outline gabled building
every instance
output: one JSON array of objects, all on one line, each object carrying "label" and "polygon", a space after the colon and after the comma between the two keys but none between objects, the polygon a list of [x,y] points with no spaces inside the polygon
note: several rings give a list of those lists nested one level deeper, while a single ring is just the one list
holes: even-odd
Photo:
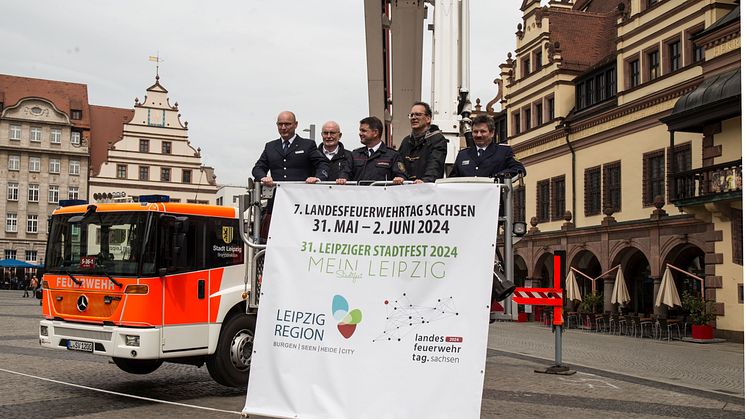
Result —
[{"label": "gabled building", "polygon": [[567,264],[597,281],[578,279],[586,293],[594,286],[603,293],[606,312],[619,309],[610,302],[617,265],[622,271],[633,300],[626,306],[630,312],[666,315],[666,307],[654,305],[665,268],[672,265],[678,291],[702,294],[716,302],[718,334],[736,340],[743,340],[743,284],[741,219],[740,32],[738,0],[613,0],[551,1],[544,7],[539,0],[524,0],[520,7],[524,15],[516,33],[516,49],[500,67],[499,118],[508,141],[529,172],[524,185],[516,191],[514,211],[530,223],[529,234],[515,246],[517,278],[535,286],[548,286],[552,271],[551,254],[558,250],[567,252]]},{"label": "gabled building", "polygon": [[134,109],[127,109],[98,106],[91,106],[91,132],[92,142],[91,153],[92,159],[89,197],[92,201],[111,200],[137,200],[140,195],[162,194],[169,195],[172,202],[215,204],[217,189],[213,167],[202,166],[200,151],[189,144],[187,123],[181,121],[177,102],[171,106],[166,89],[159,83],[159,76],[156,76],[156,83],[146,89],[144,100],[135,99]]},{"label": "gabled building", "polygon": [[47,219],[61,199],[76,199],[87,196],[91,116],[88,103],[87,85],[82,84],[4,75],[0,75],[0,188],[6,199],[0,199],[0,214],[4,220],[0,235],[0,256],[6,259],[20,259],[34,264],[43,263],[47,234]]}]

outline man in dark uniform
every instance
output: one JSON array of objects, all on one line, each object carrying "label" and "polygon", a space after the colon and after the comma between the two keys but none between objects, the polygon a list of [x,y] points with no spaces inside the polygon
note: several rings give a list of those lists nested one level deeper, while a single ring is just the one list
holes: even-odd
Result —
[{"label": "man in dark uniform", "polygon": [[[399,154],[394,150],[387,147],[381,140],[383,129],[383,123],[377,117],[371,116],[360,121],[359,136],[364,146],[352,151],[353,161],[353,174],[352,179],[360,182],[371,181],[391,181],[396,185],[402,184],[407,175]],[[344,184],[344,179],[338,179],[337,183]]]},{"label": "man in dark uniform", "polygon": [[416,183],[431,182],[443,177],[448,142],[436,125],[431,125],[432,111],[429,105],[424,102],[416,102],[412,107],[409,114],[410,123],[412,130],[411,134],[404,138],[399,148],[399,152],[402,157],[409,179]]},{"label": "man in dark uniform", "polygon": [[526,173],[523,165],[515,159],[511,147],[506,144],[495,144],[493,140],[495,132],[495,124],[493,119],[486,115],[479,115],[472,121],[472,132],[475,145],[460,151],[457,156],[449,177],[493,177],[500,173],[508,173],[514,176],[519,173]]},{"label": "man in dark uniform", "polygon": [[285,111],[279,114],[277,118],[277,126],[280,138],[267,143],[262,154],[252,170],[252,174],[255,179],[261,181],[264,186],[272,186],[274,180],[281,181],[303,181],[310,183],[326,180],[328,176],[328,161],[317,148],[314,141],[299,137],[295,132],[297,125],[297,121],[293,112]]},{"label": "man in dark uniform", "polygon": [[338,124],[333,121],[328,121],[322,127],[322,144],[319,145],[319,151],[327,158],[329,165],[328,180],[345,179],[350,179],[352,171],[352,153],[348,150],[346,150],[340,140],[342,135]]}]

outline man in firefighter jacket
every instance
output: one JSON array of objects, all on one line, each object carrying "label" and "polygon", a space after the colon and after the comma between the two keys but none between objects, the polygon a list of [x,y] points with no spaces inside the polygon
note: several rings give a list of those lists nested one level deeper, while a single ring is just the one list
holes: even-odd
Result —
[{"label": "man in firefighter jacket", "polygon": [[432,111],[429,105],[423,102],[416,102],[412,107],[409,114],[410,125],[412,129],[411,134],[404,138],[399,148],[409,179],[416,183],[431,182],[443,177],[447,150],[447,141],[437,126],[431,125]]},{"label": "man in firefighter jacket", "polygon": [[299,137],[295,132],[297,125],[297,121],[293,112],[285,111],[279,114],[277,118],[277,126],[280,138],[266,143],[264,150],[252,171],[253,178],[261,181],[264,186],[272,186],[274,180],[281,181],[304,181],[308,183],[314,183],[328,179],[328,161],[317,148],[314,141]]},{"label": "man in firefighter jacket", "polygon": [[[377,117],[371,116],[360,121],[359,136],[364,146],[353,151],[353,179],[360,182],[371,181],[391,181],[395,184],[402,184],[407,175],[399,154],[394,150],[387,147],[381,140],[383,129],[383,124]],[[337,183],[344,183],[343,180],[337,180]]]},{"label": "man in firefighter jacket", "polygon": [[501,173],[506,173],[514,176],[519,173],[525,174],[525,167],[515,158],[511,147],[506,144],[495,144],[493,140],[495,132],[495,124],[493,119],[486,115],[479,115],[472,121],[472,132],[475,145],[460,151],[457,156],[449,177],[493,177]]},{"label": "man in firefighter jacket", "polygon": [[350,179],[352,172],[352,154],[349,150],[345,149],[343,145],[340,141],[342,135],[338,124],[333,121],[328,121],[322,127],[322,144],[319,145],[318,150],[327,158],[329,165],[328,180],[345,179]]}]

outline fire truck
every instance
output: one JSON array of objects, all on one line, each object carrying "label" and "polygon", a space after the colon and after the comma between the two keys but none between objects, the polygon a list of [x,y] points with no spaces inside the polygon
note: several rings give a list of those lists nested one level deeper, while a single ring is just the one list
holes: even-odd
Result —
[{"label": "fire truck", "polygon": [[44,319],[40,322],[39,339],[43,347],[84,352],[111,357],[115,365],[129,373],[146,374],[156,370],[164,361],[206,366],[210,374],[217,382],[227,386],[244,386],[247,381],[254,335],[255,309],[247,308],[246,247],[241,237],[237,208],[168,202],[168,197],[142,197],[138,203],[99,203],[63,202],[52,214],[46,257],[47,269],[43,279],[42,311]]}]

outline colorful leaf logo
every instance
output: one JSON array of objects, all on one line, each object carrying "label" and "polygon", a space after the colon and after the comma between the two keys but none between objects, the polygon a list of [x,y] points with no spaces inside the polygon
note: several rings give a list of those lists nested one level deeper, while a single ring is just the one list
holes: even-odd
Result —
[{"label": "colorful leaf logo", "polygon": [[346,299],[340,295],[334,295],[332,302],[332,312],[335,319],[339,321],[337,327],[340,333],[344,338],[349,339],[355,331],[357,326],[362,320],[362,312],[358,309],[349,310],[349,305]]}]

